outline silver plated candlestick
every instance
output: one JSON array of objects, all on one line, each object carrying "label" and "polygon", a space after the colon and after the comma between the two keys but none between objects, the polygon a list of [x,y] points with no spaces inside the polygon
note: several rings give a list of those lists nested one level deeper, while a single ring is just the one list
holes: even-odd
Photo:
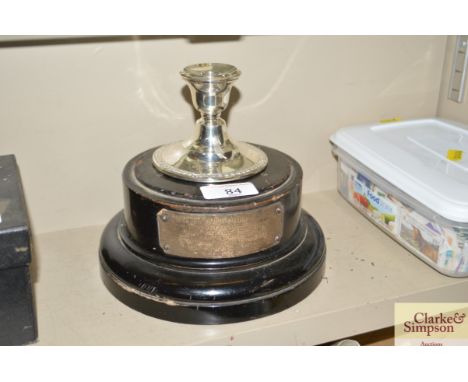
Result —
[{"label": "silver plated candlestick", "polygon": [[188,66],[181,71],[181,75],[188,83],[195,109],[201,113],[201,118],[197,120],[195,125],[196,133],[191,139],[164,145],[155,150],[153,157],[153,164],[161,172],[176,178],[190,181],[206,183],[226,182],[242,179],[258,173],[266,167],[268,159],[264,152],[257,147],[247,143],[235,142],[228,136],[226,123],[221,117],[221,112],[226,108],[234,81],[238,79],[241,73],[236,67],[227,64],[213,63],[204,63]]}]

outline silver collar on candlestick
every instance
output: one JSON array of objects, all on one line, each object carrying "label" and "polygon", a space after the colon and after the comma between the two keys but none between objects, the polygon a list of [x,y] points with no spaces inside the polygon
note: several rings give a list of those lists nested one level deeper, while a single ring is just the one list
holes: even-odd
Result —
[{"label": "silver collar on candlestick", "polygon": [[240,71],[232,65],[215,63],[206,63],[188,66],[181,72],[181,76],[188,82],[194,106],[201,114],[201,118],[196,121],[196,135],[190,140],[168,144],[160,147],[153,153],[153,164],[159,171],[176,178],[197,182],[209,183],[233,181],[248,177],[260,172],[266,167],[268,160],[266,155],[261,149],[246,143],[233,141],[229,138],[225,121],[220,117],[221,113],[227,106],[233,82],[240,76]]}]

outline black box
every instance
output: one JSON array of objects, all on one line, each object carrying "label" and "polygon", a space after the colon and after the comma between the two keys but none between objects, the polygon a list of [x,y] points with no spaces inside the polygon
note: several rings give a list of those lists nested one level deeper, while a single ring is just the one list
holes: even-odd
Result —
[{"label": "black box", "polygon": [[37,337],[37,327],[34,309],[29,265],[31,261],[31,245],[29,224],[20,176],[14,155],[0,156],[0,345],[20,345],[35,341]]}]

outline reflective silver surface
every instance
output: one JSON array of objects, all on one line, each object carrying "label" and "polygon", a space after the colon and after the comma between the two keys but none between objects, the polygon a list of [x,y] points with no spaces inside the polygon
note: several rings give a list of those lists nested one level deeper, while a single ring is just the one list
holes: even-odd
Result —
[{"label": "reflective silver surface", "polygon": [[195,123],[196,131],[194,137],[188,140],[165,145],[157,149],[153,155],[153,163],[156,168],[166,174],[181,179],[192,181],[207,183],[223,182],[236,180],[251,176],[261,171],[266,167],[268,160],[264,152],[255,146],[245,143],[232,141],[228,136],[226,123],[221,117],[221,113],[227,106],[233,82],[240,76],[240,71],[232,65],[215,63],[189,65],[181,72],[181,76],[187,81],[191,94],[194,106],[201,114],[201,118]]}]

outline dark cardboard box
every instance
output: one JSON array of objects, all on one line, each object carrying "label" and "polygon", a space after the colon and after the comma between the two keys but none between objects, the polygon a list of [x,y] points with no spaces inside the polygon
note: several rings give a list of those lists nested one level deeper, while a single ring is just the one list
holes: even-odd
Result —
[{"label": "dark cardboard box", "polygon": [[33,301],[31,281],[29,266],[31,262],[31,246],[29,222],[26,209],[20,176],[14,155],[0,156],[0,345],[20,345],[35,341],[37,337],[37,328]]}]

